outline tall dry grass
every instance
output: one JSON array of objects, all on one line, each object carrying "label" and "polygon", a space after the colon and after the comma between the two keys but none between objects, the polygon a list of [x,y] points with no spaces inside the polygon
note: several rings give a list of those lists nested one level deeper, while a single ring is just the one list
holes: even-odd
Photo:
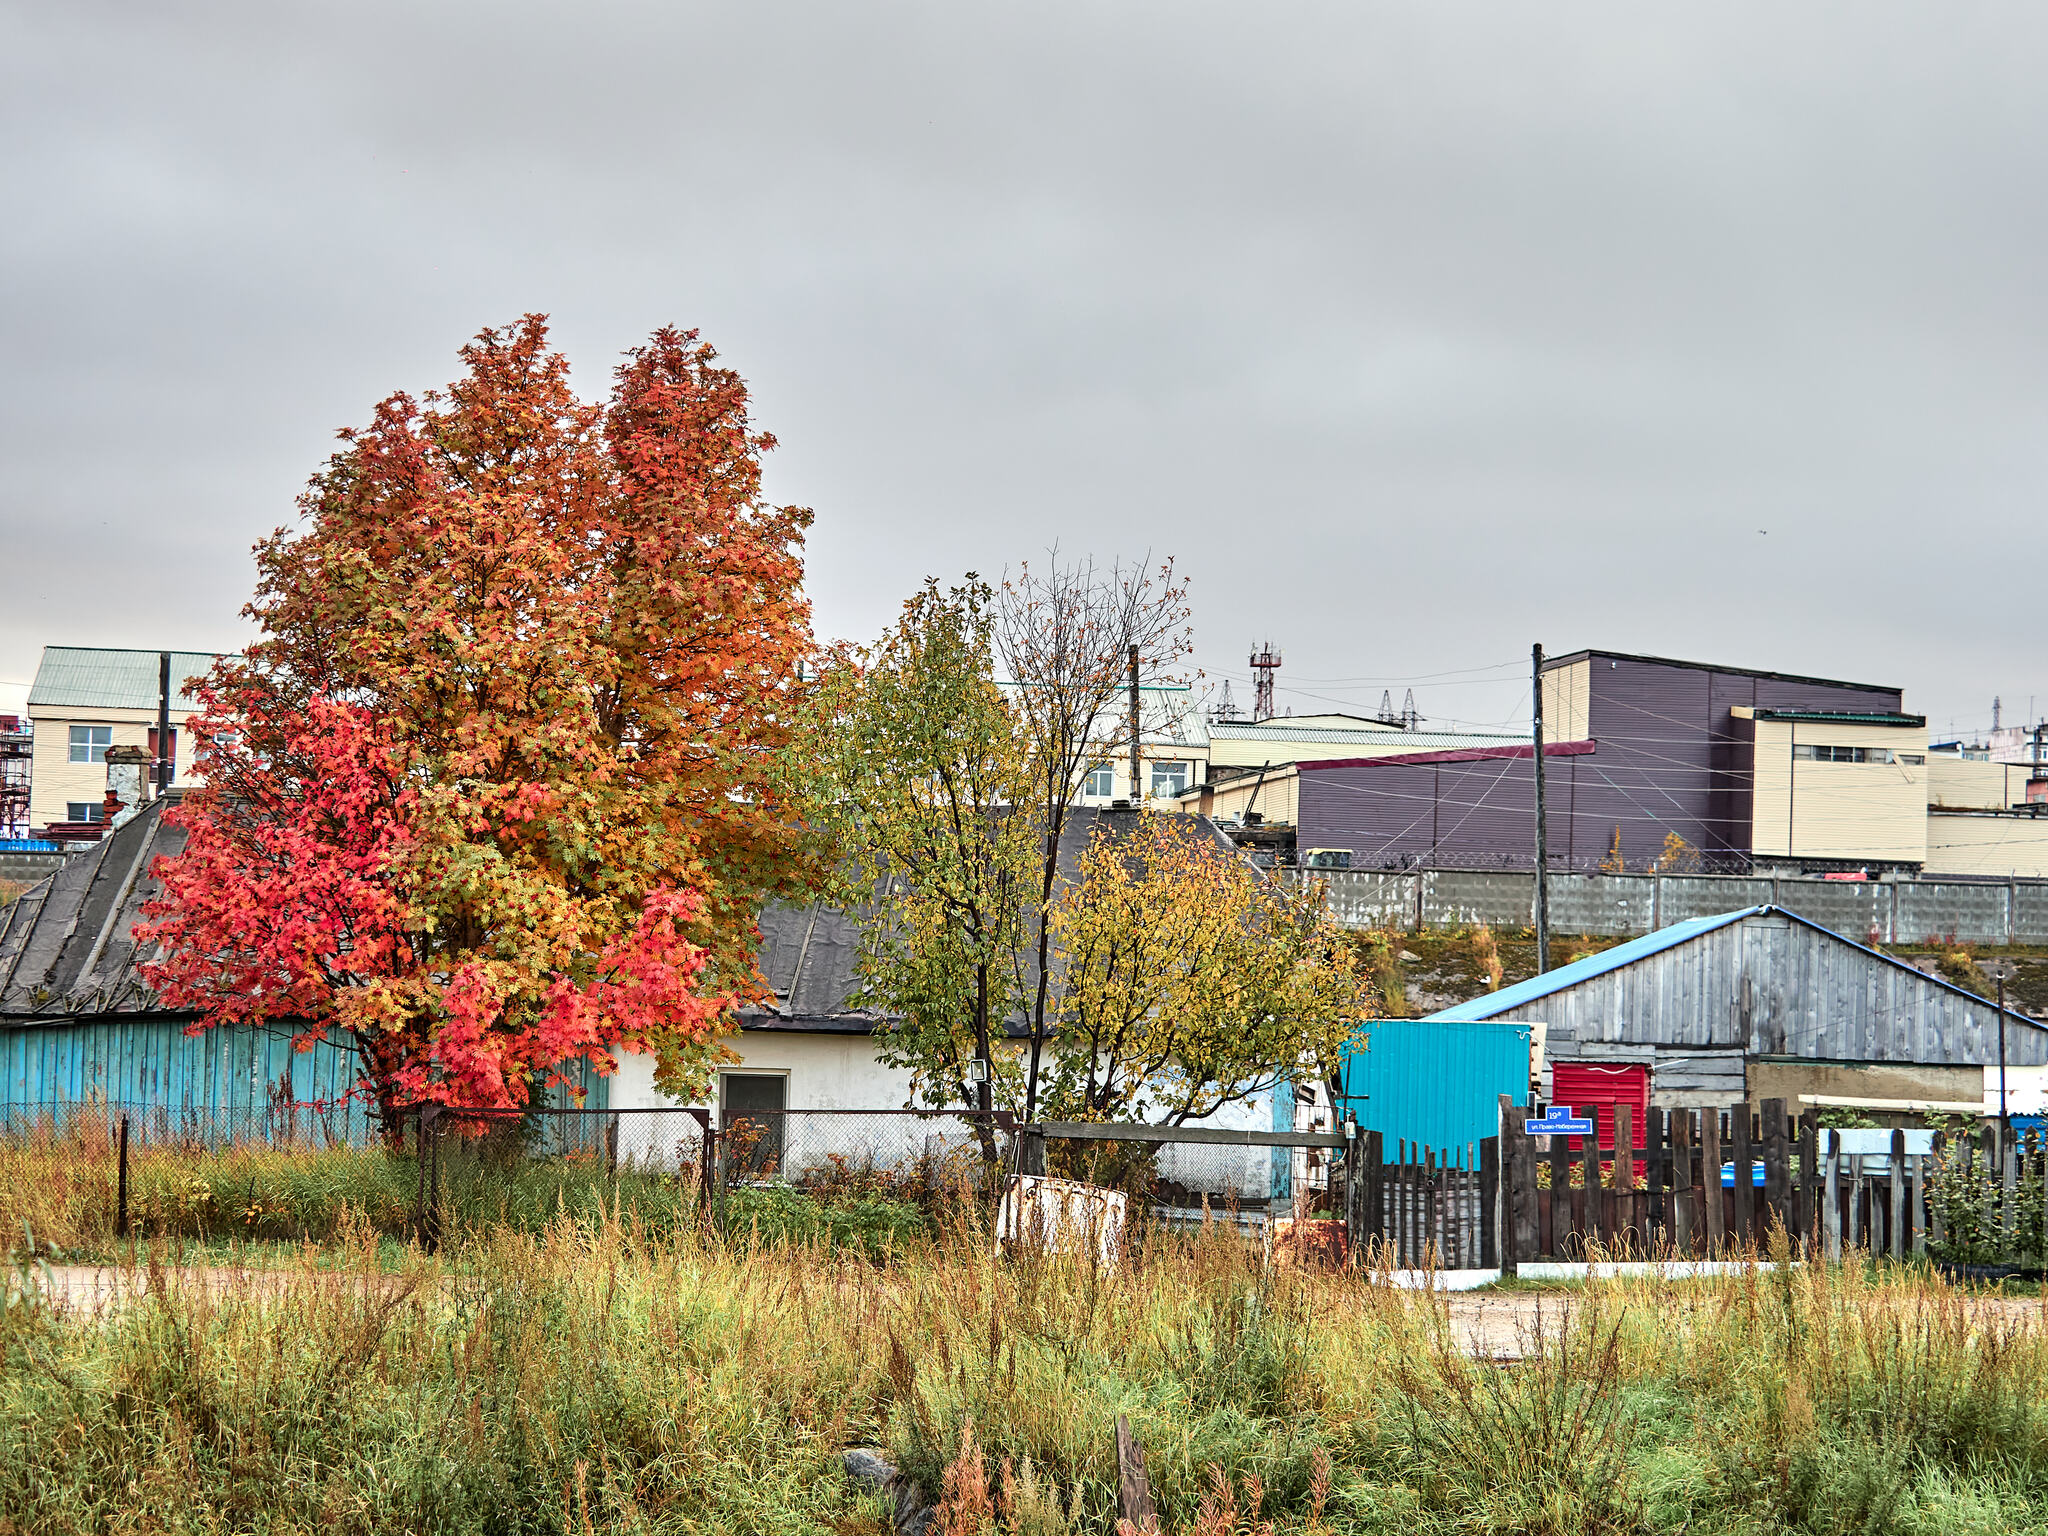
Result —
[{"label": "tall dry grass", "polygon": [[391,1274],[364,1228],[325,1266],[209,1282],[176,1272],[161,1242],[145,1258],[145,1298],[95,1322],[24,1304],[5,1312],[0,1404],[0,1533],[167,1530],[884,1532],[883,1506],[849,1486],[836,1459],[847,1444],[874,1443],[946,1504],[943,1529],[1036,1536],[1115,1530],[1114,1418],[1128,1415],[1141,1441],[1169,1531],[1601,1532],[1956,1532],[2048,1529],[2048,1347],[2030,1309],[1991,1312],[1919,1272],[1797,1269],[1693,1283],[1618,1282],[1556,1299],[1519,1365],[1472,1358],[1448,1304],[1377,1287],[1368,1276],[1273,1269],[1225,1234],[1147,1240],[1113,1273],[1056,1259],[997,1261],[983,1231],[963,1225],[885,1265],[796,1243],[773,1248],[566,1220],[541,1233],[500,1232],[450,1265],[416,1255]]}]

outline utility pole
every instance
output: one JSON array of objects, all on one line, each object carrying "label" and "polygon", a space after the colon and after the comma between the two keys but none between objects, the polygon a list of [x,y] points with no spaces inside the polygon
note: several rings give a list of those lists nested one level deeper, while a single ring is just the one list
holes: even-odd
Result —
[{"label": "utility pole", "polygon": [[1146,801],[1140,780],[1141,768],[1141,715],[1139,678],[1140,658],[1139,645],[1131,644],[1128,655],[1129,679],[1128,683],[1129,705],[1131,803],[1141,809]]},{"label": "utility pole", "polygon": [[170,788],[174,771],[170,732],[170,708],[172,652],[160,652],[160,689],[154,775],[155,783],[154,798],[161,798]]},{"label": "utility pole", "polygon": [[1535,831],[1535,919],[1538,975],[1549,970],[1549,932],[1547,880],[1547,824],[1545,782],[1543,689],[1542,684],[1543,648],[1539,642],[1532,649],[1533,750]]}]

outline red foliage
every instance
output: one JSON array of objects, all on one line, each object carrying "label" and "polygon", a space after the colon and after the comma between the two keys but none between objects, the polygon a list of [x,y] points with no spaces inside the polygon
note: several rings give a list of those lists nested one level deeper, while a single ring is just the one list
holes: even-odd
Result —
[{"label": "red foliage", "polygon": [[169,1005],[200,1010],[205,1024],[293,1021],[304,1037],[351,1029],[380,1102],[518,1106],[562,1063],[581,1056],[609,1072],[615,1048],[655,1050],[665,1087],[700,1087],[738,1000],[763,990],[752,963],[755,911],[810,879],[809,838],[781,791],[791,767],[787,703],[810,642],[800,551],[809,512],[761,503],[759,455],[773,440],[750,429],[744,383],[690,333],[664,330],[626,360],[605,406],[577,400],[538,316],[466,347],[467,374],[443,395],[389,397],[314,479],[301,503],[309,526],[259,545],[258,642],[218,670],[197,736],[205,784],[175,813],[190,831],[187,850],[160,862],[148,936],[165,946],[148,973]]}]

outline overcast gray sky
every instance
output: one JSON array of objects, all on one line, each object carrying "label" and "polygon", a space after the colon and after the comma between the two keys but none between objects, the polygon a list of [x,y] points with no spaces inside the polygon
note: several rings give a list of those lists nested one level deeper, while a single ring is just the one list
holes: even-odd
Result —
[{"label": "overcast gray sky", "polygon": [[6,4],[0,6],[0,337],[0,708],[19,703],[44,643],[236,648],[254,538],[287,519],[304,477],[383,393],[445,382],[474,330],[541,309],[594,393],[621,351],[664,322],[697,326],[752,383],[760,421],[780,437],[770,492],[817,509],[809,582],[822,634],[869,637],[924,574],[992,573],[1040,551],[1176,554],[1192,579],[1202,666],[1241,680],[1249,641],[1271,636],[1294,711],[1365,705],[1414,683],[1425,715],[1499,727],[1526,721],[1526,650],[1599,646],[1900,685],[1938,727],[2048,706],[2041,619],[2048,386],[2048,14],[2037,5],[1587,5],[819,4]]}]

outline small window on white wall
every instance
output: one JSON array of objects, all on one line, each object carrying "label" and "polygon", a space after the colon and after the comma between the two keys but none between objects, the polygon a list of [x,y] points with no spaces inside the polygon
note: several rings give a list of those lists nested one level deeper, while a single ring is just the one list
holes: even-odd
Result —
[{"label": "small window on white wall", "polygon": [[76,763],[105,763],[107,749],[111,744],[111,727],[74,725],[69,728],[69,761]]},{"label": "small window on white wall", "polygon": [[1083,780],[1082,793],[1086,797],[1108,799],[1113,795],[1113,767],[1107,763],[1096,763]]}]

